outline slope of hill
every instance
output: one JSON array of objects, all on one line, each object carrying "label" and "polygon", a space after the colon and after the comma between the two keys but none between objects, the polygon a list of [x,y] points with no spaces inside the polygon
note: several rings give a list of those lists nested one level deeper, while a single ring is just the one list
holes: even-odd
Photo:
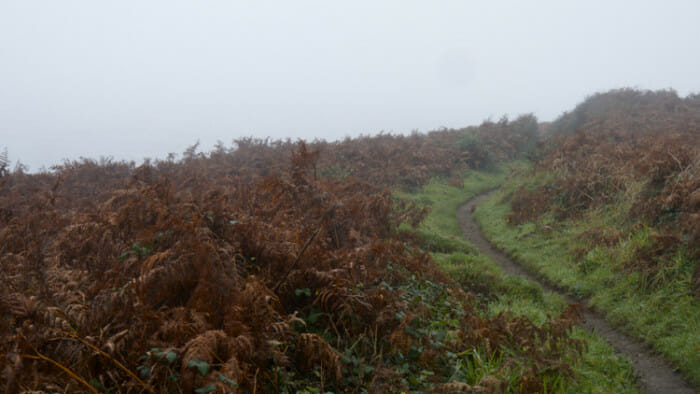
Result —
[{"label": "slope of hill", "polygon": [[[599,388],[634,391],[629,365],[599,341],[575,328],[578,312],[530,283],[505,276],[460,236],[453,210],[473,194],[506,182],[502,198],[476,210],[496,241],[556,282],[590,298],[614,320],[653,343],[693,377],[697,327],[697,276],[698,98],[681,99],[669,92],[647,93],[626,90],[597,95],[546,128],[553,137],[541,143],[536,119],[529,115],[464,129],[398,136],[384,134],[332,143],[242,139],[205,154],[189,148],[180,160],[149,161],[138,167],[132,163],[87,160],[67,162],[46,173],[32,175],[2,167],[0,174],[0,354],[1,383],[5,391],[286,392],[369,391],[588,391]],[[574,255],[570,263],[553,262],[562,278],[534,262],[548,261],[543,252]],[[504,167],[504,161],[538,157],[535,173]]]},{"label": "slope of hill", "polygon": [[593,96],[552,124],[549,131],[556,135],[544,147],[533,171],[523,173],[499,194],[477,211],[480,222],[494,242],[555,284],[567,288],[574,295],[589,298],[592,305],[606,313],[609,320],[648,343],[678,365],[696,384],[700,384],[700,302],[700,107],[700,99],[697,95],[682,99],[673,92],[641,92],[630,90],[619,90]]},{"label": "slope of hill", "polygon": [[[576,376],[585,341],[570,334],[576,311],[557,309],[536,324],[520,315],[485,313],[473,286],[457,283],[440,271],[431,256],[420,249],[421,237],[412,231],[428,211],[405,200],[394,198],[386,186],[414,190],[439,174],[457,186],[463,182],[463,171],[524,155],[536,140],[536,120],[530,116],[459,130],[444,130],[425,135],[368,137],[331,144],[239,140],[235,149],[220,148],[208,154],[197,153],[194,145],[181,160],[152,161],[140,166],[106,160],[67,162],[47,174],[3,173],[0,182],[0,311],[1,383],[7,392],[32,390],[86,392],[110,391],[183,392],[197,391],[282,392],[422,390],[532,391],[594,384]],[[619,379],[628,379],[624,367]]]}]

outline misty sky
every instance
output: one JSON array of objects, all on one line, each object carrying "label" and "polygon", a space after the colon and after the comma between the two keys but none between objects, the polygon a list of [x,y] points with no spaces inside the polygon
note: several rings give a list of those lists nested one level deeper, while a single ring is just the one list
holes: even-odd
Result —
[{"label": "misty sky", "polygon": [[700,91],[700,1],[688,1],[300,1],[169,0],[71,1],[0,0],[0,151],[6,146],[13,165],[18,159],[34,170],[60,163],[65,158],[112,156],[116,159],[164,158],[168,152],[180,153],[199,139],[206,151],[219,139],[229,146],[234,138],[245,136],[334,140],[382,131],[401,133],[480,124],[484,119],[532,112],[541,120],[551,120],[595,92],[627,86],[643,89],[675,88],[681,96]]}]

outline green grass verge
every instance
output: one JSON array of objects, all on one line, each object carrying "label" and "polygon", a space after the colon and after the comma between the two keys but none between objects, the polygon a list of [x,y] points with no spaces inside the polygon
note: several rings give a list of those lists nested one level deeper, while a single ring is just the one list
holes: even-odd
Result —
[{"label": "green grass verge", "polygon": [[[572,296],[589,297],[590,305],[605,313],[608,321],[649,344],[679,367],[696,385],[700,385],[700,304],[690,291],[690,283],[695,262],[679,253],[668,258],[665,267],[651,277],[629,267],[629,262],[634,259],[634,252],[649,243],[653,229],[627,225],[624,217],[630,202],[623,199],[618,203],[586,212],[581,218],[558,221],[548,212],[536,220],[519,225],[508,224],[505,217],[512,212],[508,201],[511,194],[520,187],[545,182],[542,178],[533,180],[525,173],[518,179],[513,181],[475,209],[475,217],[489,239],[531,270],[543,276],[549,281],[568,290]],[[610,246],[601,245],[593,246],[579,235],[592,229],[609,233],[620,232],[624,235],[620,242]]]},{"label": "green grass verge", "polygon": [[502,165],[489,172],[471,171],[463,178],[463,188],[453,187],[447,187],[444,179],[434,178],[419,191],[411,193],[403,191],[396,191],[394,196],[407,199],[431,208],[431,212],[425,219],[417,230],[417,234],[426,250],[448,253],[458,251],[473,250],[473,246],[462,238],[460,227],[455,214],[459,205],[472,197],[488,190],[496,188],[504,183],[510,167],[520,168],[526,165],[521,162],[516,162],[510,165]]},{"label": "green grass verge", "polygon": [[[528,164],[517,162],[503,165],[491,172],[469,172],[464,179],[464,188],[448,186],[443,180],[435,179],[419,191],[412,193],[397,193],[397,195],[431,207],[430,214],[417,230],[424,249],[431,251],[441,268],[450,276],[477,294],[477,300],[481,305],[480,309],[484,316],[495,316],[503,310],[517,316],[525,316],[540,326],[548,317],[558,315],[566,306],[564,300],[556,294],[543,291],[538,284],[519,277],[504,274],[496,263],[478,252],[474,246],[462,238],[456,215],[458,206],[476,195],[505,183],[511,168],[524,169]],[[629,361],[615,354],[612,348],[600,338],[575,327],[570,335],[587,343],[586,349],[573,366],[575,379],[559,379],[551,384],[551,392],[620,392],[637,392]]]}]

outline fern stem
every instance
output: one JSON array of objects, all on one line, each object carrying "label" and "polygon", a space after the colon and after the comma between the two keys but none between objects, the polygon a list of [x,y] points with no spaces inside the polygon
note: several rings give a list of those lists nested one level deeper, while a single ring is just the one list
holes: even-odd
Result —
[{"label": "fern stem", "polygon": [[60,363],[40,353],[35,349],[32,350],[37,354],[35,355],[23,354],[22,357],[30,359],[47,361],[57,367],[82,384],[94,393],[99,393],[96,388],[91,385],[85,380],[79,376],[74,372]]}]

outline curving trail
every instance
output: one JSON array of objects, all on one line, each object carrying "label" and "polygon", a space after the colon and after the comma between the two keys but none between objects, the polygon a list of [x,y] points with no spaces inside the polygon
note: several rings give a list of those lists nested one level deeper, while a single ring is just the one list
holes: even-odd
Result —
[{"label": "curving trail", "polygon": [[[651,349],[643,343],[639,342],[616,330],[600,316],[584,306],[582,311],[583,321],[579,324],[589,332],[594,332],[615,348],[616,352],[630,359],[638,379],[638,384],[640,391],[648,393],[696,393],[695,389],[683,379],[681,375],[662,357],[653,353]],[[567,295],[560,289],[555,288],[529,272],[502,252],[496,249],[483,234],[480,228],[473,218],[472,213],[477,204],[491,195],[493,191],[475,197],[458,207],[457,215],[463,236],[470,241],[483,253],[498,263],[507,274],[521,276],[538,283],[547,291],[554,292],[563,297],[568,303],[575,304],[580,302]]]}]

